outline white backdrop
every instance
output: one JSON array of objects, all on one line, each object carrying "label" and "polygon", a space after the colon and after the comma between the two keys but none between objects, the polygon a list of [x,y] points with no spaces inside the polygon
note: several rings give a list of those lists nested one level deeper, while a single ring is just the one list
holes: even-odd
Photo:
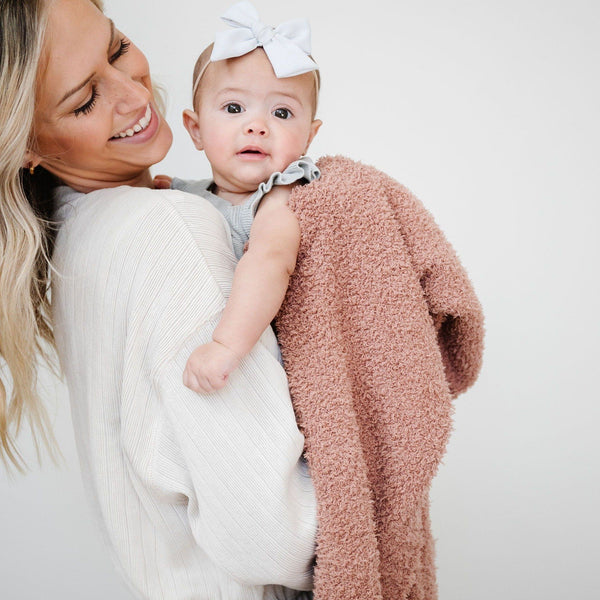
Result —
[{"label": "white backdrop", "polygon": [[[599,354],[598,258],[600,95],[598,68],[600,61],[600,6],[596,0],[406,0],[371,0],[363,4],[310,0],[295,4],[272,0],[254,0],[265,21],[272,24],[299,16],[310,16],[314,56],[321,66],[323,82],[319,117],[325,122],[313,145],[312,155],[344,154],[383,169],[412,189],[433,213],[466,266],[485,309],[487,334],[484,369],[476,386],[456,400],[455,431],[432,491],[432,516],[437,548],[440,600],[552,600],[600,598],[597,574],[600,490],[598,433],[600,411],[595,376]],[[67,465],[58,469],[49,465],[12,480],[0,473],[0,598],[8,600],[131,600],[131,595],[115,573],[84,502],[64,387],[46,377],[44,384]],[[209,175],[203,157],[193,149],[180,123],[181,110],[189,105],[191,72],[196,55],[222,26],[218,17],[230,3],[181,0],[107,0],[107,14],[148,54],[155,78],[168,89],[168,116],[176,135],[173,150],[156,171],[192,178]],[[24,438],[25,450],[33,456],[32,445]]]}]

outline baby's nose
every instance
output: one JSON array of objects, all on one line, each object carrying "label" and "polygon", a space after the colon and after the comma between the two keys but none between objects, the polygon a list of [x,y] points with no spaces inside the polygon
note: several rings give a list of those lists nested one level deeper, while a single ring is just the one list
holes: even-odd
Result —
[{"label": "baby's nose", "polygon": [[251,135],[268,136],[268,130],[267,125],[263,123],[258,121],[253,121],[246,126],[245,130],[247,134]]}]

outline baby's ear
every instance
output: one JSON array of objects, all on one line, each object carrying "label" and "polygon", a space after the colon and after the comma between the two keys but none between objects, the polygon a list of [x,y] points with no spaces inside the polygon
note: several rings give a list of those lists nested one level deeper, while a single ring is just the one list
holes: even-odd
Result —
[{"label": "baby's ear", "polygon": [[197,113],[186,108],[183,112],[183,122],[184,126],[188,132],[197,150],[203,150],[203,145],[200,133],[199,123],[199,119]]},{"label": "baby's ear", "polygon": [[318,119],[314,119],[311,124],[309,135],[306,148],[305,147],[304,154],[308,153],[307,152],[309,147],[321,126],[322,125],[322,121]]}]

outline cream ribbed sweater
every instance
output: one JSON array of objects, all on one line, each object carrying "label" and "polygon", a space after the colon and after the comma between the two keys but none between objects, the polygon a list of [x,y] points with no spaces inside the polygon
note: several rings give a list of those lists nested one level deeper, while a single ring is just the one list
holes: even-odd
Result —
[{"label": "cream ribbed sweater", "polygon": [[185,600],[265,600],[298,598],[290,588],[309,589],[316,531],[316,506],[313,486],[301,456],[304,441],[296,425],[283,370],[277,360],[276,339],[269,328],[222,391],[203,397],[185,388],[180,380],[190,350],[210,339],[230,289],[235,264],[228,228],[219,213],[206,201],[179,191],[121,187],[83,195],[61,188],[57,216],[62,222],[54,254],[55,273],[52,290],[57,343],[71,398],[73,420],[84,480],[102,531],[123,574],[139,598]]}]

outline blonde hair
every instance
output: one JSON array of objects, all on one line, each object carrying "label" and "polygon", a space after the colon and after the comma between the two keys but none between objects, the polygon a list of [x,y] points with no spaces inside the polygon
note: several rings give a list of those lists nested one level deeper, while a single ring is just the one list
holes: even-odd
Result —
[{"label": "blonde hair", "polygon": [[[40,458],[40,441],[53,458],[58,454],[46,407],[41,402],[37,389],[38,359],[42,358],[56,371],[53,355],[54,343],[50,314],[49,279],[53,232],[51,221],[52,207],[52,189],[56,184],[55,178],[39,166],[34,175],[23,165],[27,151],[32,149],[36,83],[45,34],[47,0],[0,0],[0,291],[0,357],[4,363],[0,368],[0,456],[5,464],[23,470],[25,462],[16,445],[16,438],[25,420],[29,425]],[[101,9],[102,0],[89,0]]]},{"label": "blonde hair", "polygon": [[[205,48],[199,56],[194,66],[192,82],[192,106],[197,113],[200,94],[202,78],[209,64],[214,44],[213,42]],[[321,83],[320,71],[317,69],[313,71],[314,75],[313,103],[312,110],[312,117],[314,120],[317,111],[318,99]]]}]

